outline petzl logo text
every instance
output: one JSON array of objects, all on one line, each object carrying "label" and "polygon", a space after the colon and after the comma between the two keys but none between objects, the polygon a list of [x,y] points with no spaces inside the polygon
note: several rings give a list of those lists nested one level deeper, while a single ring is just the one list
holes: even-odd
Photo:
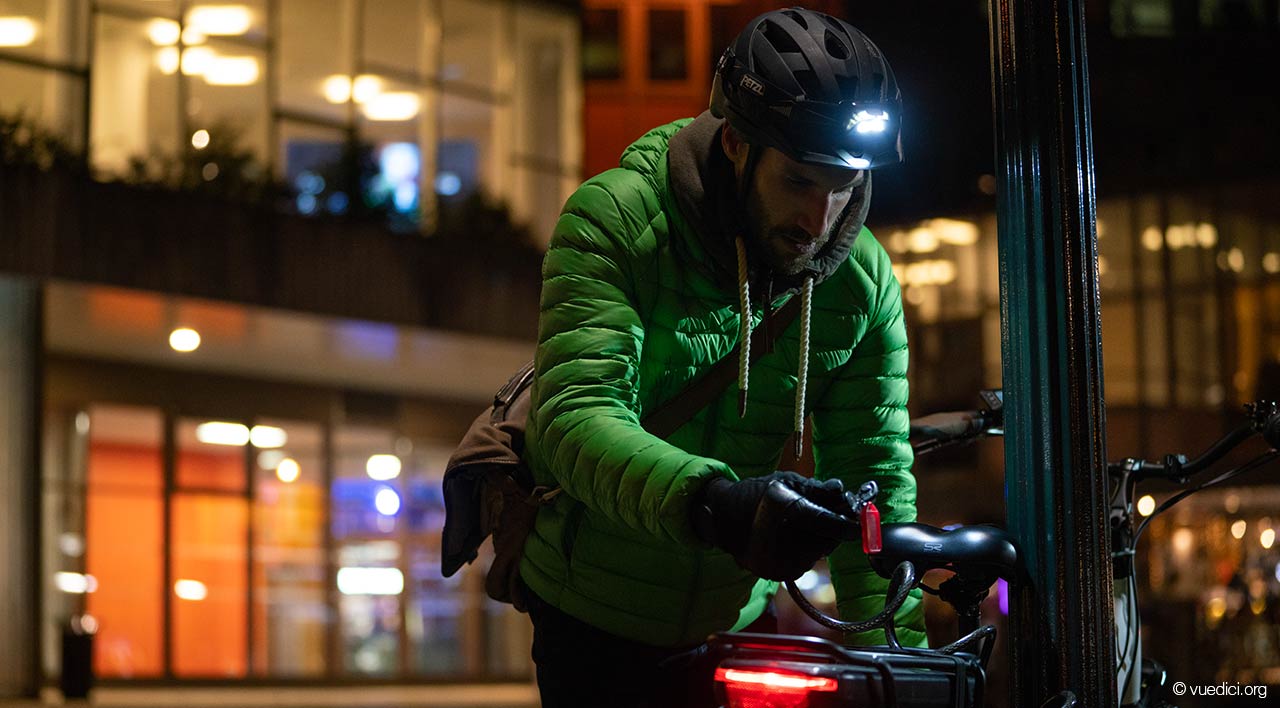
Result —
[{"label": "petzl logo text", "polygon": [[740,81],[740,85],[744,88],[751,91],[759,96],[763,96],[764,90],[764,85],[759,81],[748,75],[744,75]]}]

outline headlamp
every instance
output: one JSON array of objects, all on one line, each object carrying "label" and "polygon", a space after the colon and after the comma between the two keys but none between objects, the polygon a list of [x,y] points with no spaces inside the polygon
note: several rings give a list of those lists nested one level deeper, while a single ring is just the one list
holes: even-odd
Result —
[{"label": "headlamp", "polygon": [[882,133],[887,129],[890,117],[887,111],[881,110],[858,110],[850,119],[847,130],[855,130],[859,134]]}]

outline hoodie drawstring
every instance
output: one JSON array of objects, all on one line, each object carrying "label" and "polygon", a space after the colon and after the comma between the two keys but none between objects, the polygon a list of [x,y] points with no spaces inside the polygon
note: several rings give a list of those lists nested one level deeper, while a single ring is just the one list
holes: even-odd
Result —
[{"label": "hoodie drawstring", "polygon": [[795,456],[798,460],[802,455],[805,412],[805,404],[810,342],[810,320],[814,280],[811,275],[805,279],[801,294],[800,346],[798,357],[798,369],[794,421],[795,443]]},{"label": "hoodie drawstring", "polygon": [[737,251],[738,284],[740,311],[740,347],[738,388],[739,386],[739,417],[745,416],[746,410],[749,374],[751,327],[751,315],[749,293],[749,283],[745,245],[741,236],[735,239]]},{"label": "hoodie drawstring", "polygon": [[[802,456],[807,380],[810,349],[810,326],[814,278],[810,276],[805,278],[801,291],[800,335],[795,406],[793,425],[795,436],[795,458]],[[750,293],[746,251],[743,239],[739,236],[735,240],[737,254],[739,303],[740,309],[739,386],[739,416],[745,416],[748,396],[751,329]]]}]

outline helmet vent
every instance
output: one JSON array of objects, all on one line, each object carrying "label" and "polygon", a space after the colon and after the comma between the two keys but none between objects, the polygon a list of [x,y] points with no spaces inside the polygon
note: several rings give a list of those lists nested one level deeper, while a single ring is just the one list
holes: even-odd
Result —
[{"label": "helmet vent", "polygon": [[784,10],[783,14],[796,22],[803,28],[807,30],[810,28],[805,17],[802,13],[791,10]]},{"label": "helmet vent", "polygon": [[800,48],[796,42],[787,31],[774,22],[767,22],[762,27],[762,31],[768,44],[772,46],[779,54],[795,52],[800,52]]},{"label": "helmet vent", "polygon": [[850,51],[841,39],[832,32],[828,30],[824,32],[825,38],[824,42],[827,53],[832,57],[838,60],[844,61],[849,59],[850,55]]}]

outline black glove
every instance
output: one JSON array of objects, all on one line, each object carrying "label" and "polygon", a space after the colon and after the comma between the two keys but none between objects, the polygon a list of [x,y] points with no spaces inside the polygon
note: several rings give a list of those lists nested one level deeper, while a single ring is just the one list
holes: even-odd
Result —
[{"label": "black glove", "polygon": [[841,541],[858,539],[859,531],[855,521],[832,510],[849,510],[841,481],[818,482],[793,472],[780,471],[760,477],[733,482],[721,477],[712,480],[701,490],[693,508],[695,531],[706,541],[730,553],[743,568],[763,578],[780,581],[794,579],[811,569],[816,561],[830,554]]}]

